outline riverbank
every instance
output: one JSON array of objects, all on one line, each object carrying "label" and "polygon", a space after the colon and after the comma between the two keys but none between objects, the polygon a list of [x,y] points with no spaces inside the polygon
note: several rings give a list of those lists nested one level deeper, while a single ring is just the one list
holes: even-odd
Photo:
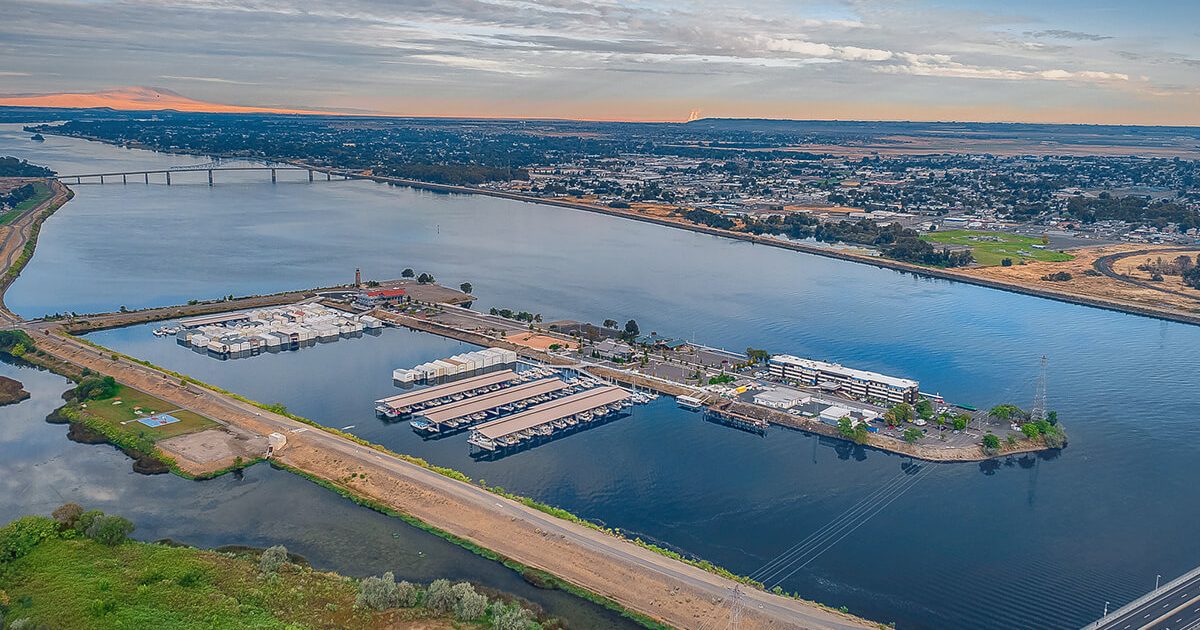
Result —
[{"label": "riverbank", "polygon": [[[464,475],[415,463],[346,434],[279,413],[179,376],[50,330],[52,323],[41,323],[44,333],[35,334],[38,349],[65,361],[114,378],[171,403],[260,436],[277,433],[286,437],[286,446],[277,450],[278,461],[330,483],[344,485],[350,490],[474,544],[550,574],[579,589],[590,592],[647,617],[675,627],[692,627],[699,620],[721,618],[723,603],[737,582],[601,531],[556,516],[474,485]],[[864,628],[873,624],[805,602],[748,588],[746,598],[760,607],[745,618],[746,628],[773,628],[781,623],[819,628]]]},{"label": "riverbank", "polygon": [[23,388],[23,385],[17,380],[2,376],[0,376],[0,406],[14,404],[30,398],[31,394]]},{"label": "riverbank", "polygon": [[[343,169],[311,165],[300,161],[280,162],[316,171],[436,192],[481,195],[518,201],[580,210],[649,223],[841,260],[932,278],[952,281],[1090,307],[1200,326],[1200,313],[1164,306],[1125,301],[1103,293],[1088,295],[1072,292],[1067,287],[1047,286],[1037,278],[1007,277],[975,272],[981,268],[947,269],[931,267],[869,255],[851,248],[843,249],[725,230],[692,223],[678,217],[644,214],[633,208],[625,209],[579,201],[542,197],[476,187],[433,183],[410,179],[382,176]],[[105,139],[79,135],[63,135],[69,137],[117,146],[121,146]],[[184,151],[165,151],[182,155],[195,155]],[[233,159],[246,159],[240,156],[218,156]]]},{"label": "riverbank", "polygon": [[103,539],[102,543],[77,530],[87,516],[77,516],[72,524],[34,515],[0,528],[0,542],[17,543],[18,547],[3,545],[9,555],[0,583],[0,621],[32,620],[41,626],[68,628],[143,627],[151,619],[155,628],[169,629],[212,628],[335,628],[429,630],[502,627],[500,617],[518,614],[531,621],[533,617],[503,597],[491,602],[472,587],[460,587],[454,597],[444,597],[448,582],[434,586],[403,584],[394,589],[404,596],[362,600],[363,581],[312,569],[280,547],[264,551],[249,549],[213,551],[172,544]]},{"label": "riverbank", "polygon": [[[349,174],[356,178],[438,192],[481,195],[581,210],[649,223],[867,265],[932,278],[947,280],[1085,306],[1200,326],[1200,313],[1117,300],[1096,295],[1084,295],[1057,288],[1036,285],[1037,277],[1031,280],[1021,277],[1008,278],[991,274],[976,273],[975,268],[953,269],[941,269],[865,254],[850,248],[840,249],[709,227],[677,218],[643,214],[634,209],[623,209],[582,202],[538,197],[472,187],[440,184],[372,175]],[[338,169],[338,174],[348,174]]]}]

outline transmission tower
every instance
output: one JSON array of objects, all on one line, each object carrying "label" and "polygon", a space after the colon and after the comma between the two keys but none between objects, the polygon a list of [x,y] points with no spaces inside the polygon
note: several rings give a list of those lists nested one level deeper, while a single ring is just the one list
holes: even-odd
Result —
[{"label": "transmission tower", "polygon": [[741,625],[741,616],[744,603],[744,595],[740,588],[740,584],[733,589],[732,603],[730,612],[729,625],[730,630],[738,630]]},{"label": "transmission tower", "polygon": [[1046,399],[1047,393],[1046,389],[1047,361],[1047,357],[1043,355],[1040,361],[1040,370],[1035,390],[1033,405],[1031,412],[1032,421],[1037,422],[1044,420],[1046,415]]}]

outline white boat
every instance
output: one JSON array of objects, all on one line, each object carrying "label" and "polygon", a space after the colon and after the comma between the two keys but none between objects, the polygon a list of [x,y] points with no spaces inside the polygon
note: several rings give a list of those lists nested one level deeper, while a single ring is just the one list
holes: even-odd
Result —
[{"label": "white boat", "polygon": [[677,405],[683,408],[691,410],[698,410],[703,408],[703,402],[699,399],[689,396],[682,395],[676,397]]}]

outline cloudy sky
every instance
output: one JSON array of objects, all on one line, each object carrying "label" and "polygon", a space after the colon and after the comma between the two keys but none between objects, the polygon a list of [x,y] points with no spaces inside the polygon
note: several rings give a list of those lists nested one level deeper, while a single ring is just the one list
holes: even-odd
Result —
[{"label": "cloudy sky", "polygon": [[679,120],[696,111],[702,116],[868,119],[1043,121],[1200,125],[1200,0],[1010,0],[1004,1],[860,0],[808,2],[804,0],[338,0],[334,2],[199,0],[0,0],[0,94],[87,91],[134,85],[168,88],[197,99],[244,105],[337,109],[423,115]]}]

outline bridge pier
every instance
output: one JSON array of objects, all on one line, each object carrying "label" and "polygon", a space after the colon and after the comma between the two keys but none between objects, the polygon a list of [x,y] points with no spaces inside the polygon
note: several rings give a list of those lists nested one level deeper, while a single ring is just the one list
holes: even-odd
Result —
[{"label": "bridge pier", "polygon": [[271,181],[274,185],[277,181],[276,169],[272,168],[271,171]]},{"label": "bridge pier", "polygon": [[100,182],[102,184],[104,184],[104,176],[102,175],[99,176]]},{"label": "bridge pier", "polygon": [[325,173],[327,177],[327,181],[331,181],[332,180],[332,176],[330,172],[326,171],[328,172]]},{"label": "bridge pier", "polygon": [[144,174],[145,184],[149,185],[149,173],[147,172],[145,173]]},{"label": "bridge pier", "polygon": [[165,173],[166,177],[166,185],[170,186],[171,184],[171,178],[170,173],[169,171]]},{"label": "bridge pier", "polygon": [[213,173],[212,169],[207,170],[208,178],[208,184],[210,187],[214,185]]},{"label": "bridge pier", "polygon": [[122,182],[123,184],[127,184],[127,176],[126,174],[122,174]]},{"label": "bridge pier", "polygon": [[310,183],[314,181],[314,173],[312,169],[308,170],[308,180]]}]

